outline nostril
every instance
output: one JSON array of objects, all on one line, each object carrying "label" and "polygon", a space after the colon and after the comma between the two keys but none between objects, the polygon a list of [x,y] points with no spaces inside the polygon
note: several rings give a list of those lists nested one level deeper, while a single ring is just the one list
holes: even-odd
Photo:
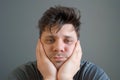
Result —
[{"label": "nostril", "polygon": [[55,41],[53,50],[56,52],[64,52],[65,45],[62,39],[59,39]]},{"label": "nostril", "polygon": [[56,47],[53,49],[55,52],[64,52],[64,48],[60,48]]},{"label": "nostril", "polygon": [[64,52],[64,46],[61,46],[55,45],[53,49],[55,52]]}]

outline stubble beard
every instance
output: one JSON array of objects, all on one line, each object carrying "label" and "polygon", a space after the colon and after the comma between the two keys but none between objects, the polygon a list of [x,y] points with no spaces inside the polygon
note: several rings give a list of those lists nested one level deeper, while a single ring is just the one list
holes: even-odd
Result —
[{"label": "stubble beard", "polygon": [[[53,53],[53,54],[49,56],[50,61],[53,63],[57,70],[59,70],[59,69],[65,62],[68,58],[67,54],[66,56],[65,53]],[[64,61],[55,61],[54,58],[55,56],[59,56],[64,58]]]}]

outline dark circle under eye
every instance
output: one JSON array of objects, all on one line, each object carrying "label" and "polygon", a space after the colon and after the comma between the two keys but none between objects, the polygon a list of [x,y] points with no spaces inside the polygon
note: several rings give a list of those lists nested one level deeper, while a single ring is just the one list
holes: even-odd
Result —
[{"label": "dark circle under eye", "polygon": [[63,41],[67,44],[72,44],[73,40],[67,39],[66,39]]},{"label": "dark circle under eye", "polygon": [[48,44],[50,44],[54,43],[55,40],[53,39],[46,39],[46,41],[44,41]]}]

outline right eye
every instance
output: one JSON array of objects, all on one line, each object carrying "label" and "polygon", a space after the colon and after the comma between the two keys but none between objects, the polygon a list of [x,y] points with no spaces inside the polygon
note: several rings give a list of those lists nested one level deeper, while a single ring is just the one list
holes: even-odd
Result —
[{"label": "right eye", "polygon": [[55,40],[52,38],[48,39],[46,39],[45,42],[46,44],[50,44],[54,43]]}]

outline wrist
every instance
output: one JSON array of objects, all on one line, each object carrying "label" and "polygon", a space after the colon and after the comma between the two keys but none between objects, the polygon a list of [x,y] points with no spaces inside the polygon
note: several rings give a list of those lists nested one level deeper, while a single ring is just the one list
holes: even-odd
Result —
[{"label": "wrist", "polygon": [[62,74],[63,75],[58,75],[57,78],[57,80],[73,80],[73,76]]},{"label": "wrist", "polygon": [[52,78],[51,78],[49,79],[42,79],[45,80],[57,80]]},{"label": "wrist", "polygon": [[63,77],[65,78],[59,78],[56,80],[73,80],[73,78],[67,78]]},{"label": "wrist", "polygon": [[72,79],[57,79],[60,80],[74,80]]},{"label": "wrist", "polygon": [[56,80],[56,78],[45,78],[42,80]]}]

